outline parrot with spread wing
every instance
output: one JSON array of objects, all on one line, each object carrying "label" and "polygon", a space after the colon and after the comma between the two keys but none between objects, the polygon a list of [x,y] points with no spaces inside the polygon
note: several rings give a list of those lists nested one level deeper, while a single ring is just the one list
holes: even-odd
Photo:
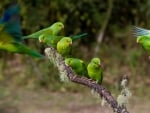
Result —
[{"label": "parrot with spread wing", "polygon": [[[66,36],[61,36],[47,35],[41,35],[39,38],[39,42],[41,42],[51,46],[55,48],[56,48],[58,42],[64,37]],[[87,33],[84,33],[82,34],[71,36],[70,37],[73,41],[79,39],[87,37]]]},{"label": "parrot with spread wing", "polygon": [[22,42],[22,38],[21,38],[22,36],[20,20],[20,9],[18,5],[16,4],[11,4],[6,10],[0,19],[0,50],[3,50],[15,53],[27,54],[34,57],[42,57],[44,56],[39,53],[29,48],[25,45]]},{"label": "parrot with spread wing", "polygon": [[96,81],[96,83],[97,83],[101,84],[103,79],[103,70],[102,72],[101,62],[99,58],[93,58],[90,62],[87,67],[88,74],[90,78]]},{"label": "parrot with spread wing", "polygon": [[62,22],[56,22],[49,27],[45,28],[41,30],[31,34],[27,36],[23,36],[23,39],[27,39],[32,38],[39,39],[40,35],[57,35],[64,27],[64,26]]},{"label": "parrot with spread wing", "polygon": [[14,36],[14,40],[18,41],[22,41],[22,37],[21,39],[22,34],[21,30],[20,17],[20,9],[18,5],[16,4],[12,4],[8,5],[8,6],[0,19],[0,31],[1,33],[4,29],[5,31],[5,32],[9,33],[9,34]]},{"label": "parrot with spread wing", "polygon": [[86,65],[83,60],[81,60],[77,58],[66,58],[65,60],[65,64],[71,67],[76,74],[83,76],[88,77],[88,75]]},{"label": "parrot with spread wing", "polygon": [[150,30],[144,29],[139,27],[133,26],[132,30],[133,34],[133,35],[137,37],[137,41],[136,39],[137,43],[141,44],[144,48],[144,49],[150,53]]},{"label": "parrot with spread wing", "polygon": [[64,57],[69,57],[71,55],[72,47],[72,39],[69,37],[65,37],[61,39],[57,44],[57,49],[58,53],[59,53]]}]

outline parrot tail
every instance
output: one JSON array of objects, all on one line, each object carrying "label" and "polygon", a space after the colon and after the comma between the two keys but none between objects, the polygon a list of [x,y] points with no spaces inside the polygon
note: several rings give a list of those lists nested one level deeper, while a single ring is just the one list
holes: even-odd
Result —
[{"label": "parrot tail", "polygon": [[72,40],[74,40],[82,38],[85,38],[89,35],[87,33],[83,33],[83,34],[71,36]]},{"label": "parrot tail", "polygon": [[145,35],[149,35],[150,34],[150,30],[145,29],[135,26],[133,26],[132,29],[132,34],[137,37],[140,36]]},{"label": "parrot tail", "polygon": [[31,56],[38,58],[44,58],[45,56],[37,52],[32,50],[33,51],[28,51],[28,54]]},{"label": "parrot tail", "polygon": [[28,39],[33,37],[27,36],[22,36],[22,39]]}]

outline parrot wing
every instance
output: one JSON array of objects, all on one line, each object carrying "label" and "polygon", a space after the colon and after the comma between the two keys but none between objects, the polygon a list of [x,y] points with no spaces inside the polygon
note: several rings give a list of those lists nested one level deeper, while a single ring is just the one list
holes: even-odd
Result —
[{"label": "parrot wing", "polygon": [[16,4],[12,4],[9,6],[8,7],[4,13],[1,19],[0,20],[0,26],[3,26],[1,27],[0,28],[1,33],[5,32],[6,33],[10,35],[11,35],[15,42],[16,41],[22,41],[22,37],[21,39],[22,35],[21,29],[20,14],[20,9],[18,5]]},{"label": "parrot wing", "polygon": [[53,33],[51,29],[47,28],[41,30],[26,36],[24,36],[21,38],[26,39],[32,38],[35,39],[39,39],[39,36],[42,35],[51,35]]},{"label": "parrot wing", "polygon": [[150,30],[145,29],[135,26],[133,26],[132,29],[133,35],[137,37],[140,36],[146,35],[150,35]]}]

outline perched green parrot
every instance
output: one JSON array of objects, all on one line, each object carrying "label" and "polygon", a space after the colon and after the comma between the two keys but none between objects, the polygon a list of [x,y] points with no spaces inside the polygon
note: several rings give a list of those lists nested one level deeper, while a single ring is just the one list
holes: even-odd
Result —
[{"label": "perched green parrot", "polygon": [[1,19],[0,17],[0,50],[3,50],[15,53],[27,54],[32,56],[35,57],[41,57],[43,56],[39,53],[29,48],[22,43],[22,38],[21,38],[22,36],[20,20],[20,15],[19,11],[20,9],[18,5],[17,4],[13,4],[9,6],[4,13],[2,17]]},{"label": "perched green parrot", "polygon": [[69,57],[71,55],[72,45],[72,39],[69,37],[65,37],[61,39],[57,44],[57,49],[58,53],[59,53],[64,57]]},{"label": "perched green parrot", "polygon": [[57,22],[53,24],[49,27],[45,28],[41,30],[31,34],[27,36],[23,36],[23,40],[24,39],[32,38],[39,39],[40,35],[44,35],[42,34],[47,35],[57,35],[64,27],[63,23],[61,22]]},{"label": "perched green parrot", "polygon": [[88,75],[86,65],[83,60],[81,60],[77,58],[66,58],[65,60],[65,64],[71,67],[75,73],[79,75],[88,77]]},{"label": "perched green parrot", "polygon": [[150,30],[148,30],[134,26],[132,30],[133,32],[133,36],[134,34],[137,38],[136,42],[137,40],[137,43],[141,44],[144,48],[144,49],[150,53]]},{"label": "perched green parrot", "polygon": [[101,62],[99,58],[93,58],[90,62],[87,67],[88,74],[90,78],[94,80],[98,83],[101,84],[103,79],[103,73],[101,65]]},{"label": "perched green parrot", "polygon": [[[51,46],[55,48],[56,48],[58,42],[64,37],[66,36],[61,36],[47,35],[41,35],[39,38],[39,42],[46,43],[46,44]],[[84,38],[87,37],[87,33],[85,33],[78,35],[71,36],[69,37],[73,40]]]}]

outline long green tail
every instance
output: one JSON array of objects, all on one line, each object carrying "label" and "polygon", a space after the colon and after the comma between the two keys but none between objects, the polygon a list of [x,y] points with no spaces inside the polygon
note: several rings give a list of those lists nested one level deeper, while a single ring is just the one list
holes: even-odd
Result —
[{"label": "long green tail", "polygon": [[34,39],[38,39],[38,35],[37,37],[35,36],[28,35],[26,36],[22,36],[22,39],[28,39],[33,38]]},{"label": "long green tail", "polygon": [[40,58],[45,57],[43,55],[32,49],[21,43],[15,42],[13,44],[14,47],[13,48],[17,49],[13,52],[23,53],[21,54],[27,54],[34,57]]},{"label": "long green tail", "polygon": [[87,33],[83,33],[83,34],[71,36],[72,40],[81,39],[81,38],[85,38],[89,35]]},{"label": "long green tail", "polygon": [[22,39],[28,39],[30,37],[26,36],[22,36]]},{"label": "long green tail", "polygon": [[26,53],[29,54],[31,56],[39,58],[45,57],[43,55],[37,52],[32,50],[31,52],[31,50]]}]

